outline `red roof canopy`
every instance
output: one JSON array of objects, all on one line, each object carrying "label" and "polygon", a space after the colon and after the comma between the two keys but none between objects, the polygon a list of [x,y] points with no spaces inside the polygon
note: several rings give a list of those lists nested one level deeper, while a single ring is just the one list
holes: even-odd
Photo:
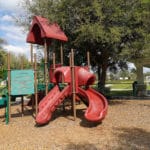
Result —
[{"label": "red roof canopy", "polygon": [[63,41],[68,41],[68,39],[67,37],[64,33],[60,28],[58,24],[56,23],[51,24],[46,18],[43,18],[39,16],[35,16],[33,19],[31,27],[27,37],[27,42],[30,43],[38,44],[43,45],[44,43],[44,39],[46,39],[49,44],[51,40],[51,39],[55,39]]}]

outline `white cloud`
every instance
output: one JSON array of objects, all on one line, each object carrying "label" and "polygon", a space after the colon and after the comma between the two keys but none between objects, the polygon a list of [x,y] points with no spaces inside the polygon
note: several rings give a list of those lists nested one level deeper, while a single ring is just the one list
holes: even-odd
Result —
[{"label": "white cloud", "polygon": [[15,53],[16,54],[22,53],[26,55],[29,59],[30,57],[30,48],[29,44],[26,43],[27,32],[24,32],[24,28],[16,25],[15,23],[14,16],[17,17],[17,16],[25,13],[25,9],[21,9],[23,8],[21,6],[24,0],[0,0],[0,14],[2,11],[0,22],[0,35],[3,36],[4,39],[6,39],[8,44],[7,45],[3,45],[3,47],[6,51],[10,51]]},{"label": "white cloud", "polygon": [[2,47],[4,47],[4,50],[5,48],[8,52],[9,51],[16,53],[23,53],[25,51],[21,48],[23,47],[20,47],[12,45],[6,45]]},{"label": "white cloud", "polygon": [[19,26],[11,25],[2,25],[1,24],[0,29],[6,32],[10,32],[16,34],[17,34],[20,33],[18,34],[23,33],[24,28]]},{"label": "white cloud", "polygon": [[23,28],[19,26],[9,25],[1,25],[0,28],[0,30],[4,32],[5,33],[5,37],[3,38],[7,39],[8,43],[10,43],[10,44],[14,42],[14,43],[23,44],[21,43],[26,43],[26,39],[27,33],[23,32]]},{"label": "white cloud", "polygon": [[30,58],[30,48],[29,44],[25,44],[21,46],[9,45],[4,45],[3,48],[8,52],[12,52],[16,54],[16,55],[21,54],[25,54],[29,60]]},{"label": "white cloud", "polygon": [[[6,33],[5,35],[5,39],[9,39],[9,41],[15,41],[14,42],[19,44],[20,43],[26,43],[26,37],[22,34],[16,34],[10,33]],[[11,43],[12,43],[13,42],[11,42]]]},{"label": "white cloud", "polygon": [[1,21],[13,22],[15,20],[11,17],[13,16],[8,15],[4,15],[3,17],[2,15]]},{"label": "white cloud", "polygon": [[6,0],[8,1],[4,0],[0,0],[0,7],[6,10],[20,9],[20,6],[19,8],[20,2],[23,0]]}]

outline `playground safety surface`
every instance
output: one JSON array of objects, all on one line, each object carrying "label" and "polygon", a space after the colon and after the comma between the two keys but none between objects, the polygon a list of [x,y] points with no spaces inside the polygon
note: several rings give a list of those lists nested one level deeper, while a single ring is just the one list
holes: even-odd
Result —
[{"label": "playground safety surface", "polygon": [[47,125],[40,127],[36,127],[34,119],[31,113],[31,108],[26,106],[25,109],[25,113],[23,117],[21,117],[21,106],[19,105],[12,106],[12,117],[11,121],[9,125],[5,125],[4,116],[4,109],[0,109],[0,150],[149,150],[150,148],[150,100],[109,100],[108,114],[101,124],[87,122],[84,118],[84,113],[86,106],[83,104],[77,104],[77,118],[75,122],[73,119],[70,106],[66,106],[66,112],[63,112],[61,107],[57,109],[53,116],[52,120]]}]

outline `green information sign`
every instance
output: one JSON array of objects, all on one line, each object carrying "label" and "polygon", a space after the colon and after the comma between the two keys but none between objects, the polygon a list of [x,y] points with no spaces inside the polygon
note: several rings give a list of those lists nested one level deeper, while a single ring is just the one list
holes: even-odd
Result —
[{"label": "green information sign", "polygon": [[22,95],[33,94],[34,92],[34,71],[32,70],[12,70],[11,73],[11,95]]}]

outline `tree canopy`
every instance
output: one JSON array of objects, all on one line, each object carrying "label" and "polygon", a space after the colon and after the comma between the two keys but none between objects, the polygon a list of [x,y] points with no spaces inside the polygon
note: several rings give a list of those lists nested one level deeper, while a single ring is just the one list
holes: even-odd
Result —
[{"label": "tree canopy", "polygon": [[139,57],[143,57],[146,55],[150,54],[149,48],[150,30],[149,26],[150,24],[150,19],[148,19],[150,16],[150,1],[146,0],[95,0],[91,1],[87,0],[82,1],[80,0],[54,0],[33,0],[31,1],[27,0],[23,0],[26,2],[24,4],[29,13],[23,21],[29,20],[27,21],[30,22],[33,15],[40,15],[47,18],[52,22],[57,21],[60,26],[61,26],[68,37],[69,41],[64,48],[65,55],[67,56],[71,48],[75,48],[75,56],[80,56],[75,60],[76,64],[80,65],[84,62],[86,62],[86,57],[85,53],[88,49],[91,53],[91,65],[98,68],[98,72],[99,82],[103,85],[105,84],[106,76],[106,72],[108,68],[114,69],[116,64],[121,67],[127,67],[125,62],[128,60]]},{"label": "tree canopy", "polygon": [[[6,53],[3,48],[3,44],[6,44],[6,41],[4,39],[0,38],[0,70],[2,70],[6,64],[6,58],[5,60],[6,54]],[[1,77],[3,75],[0,75],[0,79]]]}]

